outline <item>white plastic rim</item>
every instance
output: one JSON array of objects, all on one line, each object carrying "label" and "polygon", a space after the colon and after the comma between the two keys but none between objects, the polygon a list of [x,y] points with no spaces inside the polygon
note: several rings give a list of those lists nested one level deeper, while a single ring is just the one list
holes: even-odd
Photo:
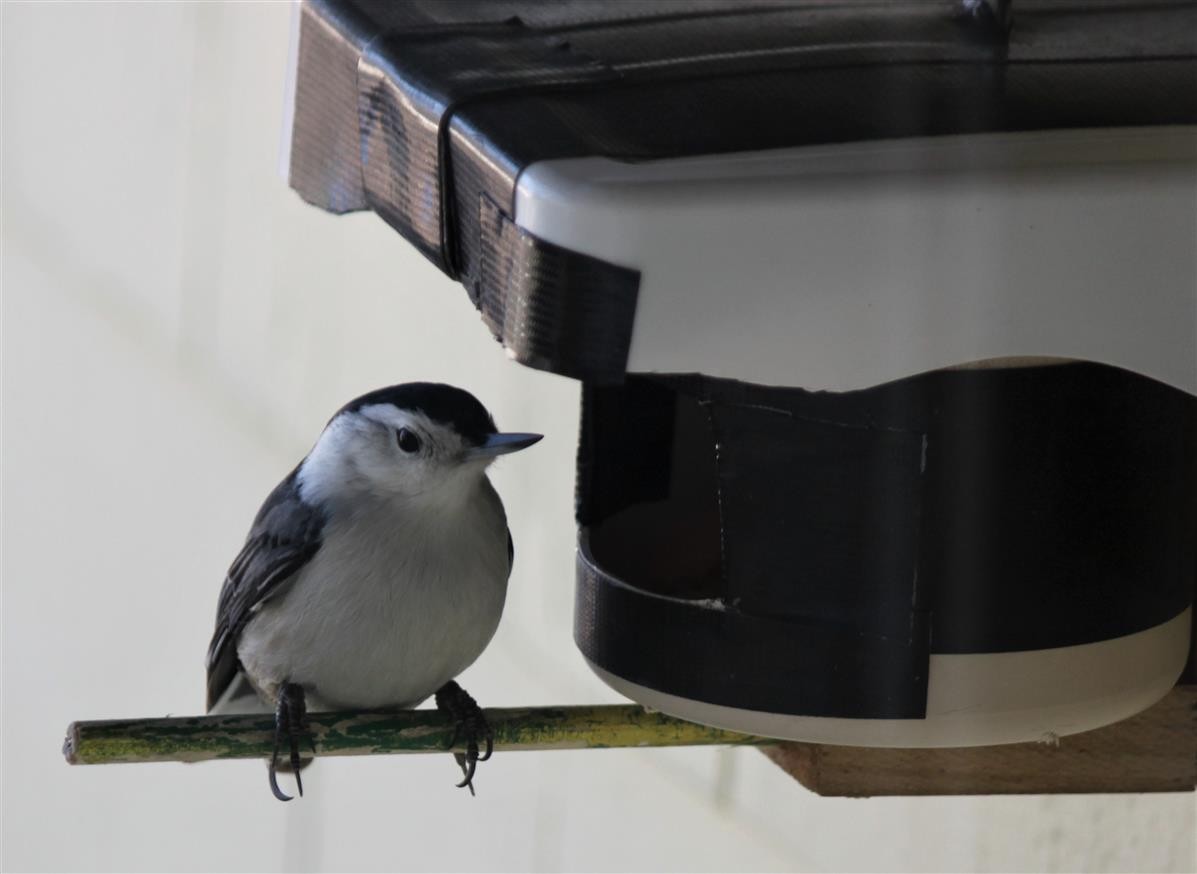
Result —
[{"label": "white plastic rim", "polygon": [[1175,684],[1188,658],[1192,607],[1172,619],[1144,631],[1097,643],[1023,652],[930,656],[927,714],[923,719],[857,719],[797,716],[733,708],[685,698],[634,684],[589,662],[596,674],[613,689],[641,705],[676,717],[719,728],[795,741],[856,746],[918,748],[979,746],[1033,741],[1050,742],[1056,738],[1098,728],[1134,715],[1162,699]]},{"label": "white plastic rim", "polygon": [[629,372],[701,373],[757,383],[839,391],[860,389],[935,369],[990,359],[1044,356],[1103,362],[1197,393],[1197,125],[952,136],[869,142],[633,163],[594,157],[539,162],[523,170],[516,184],[515,223],[541,239],[642,273],[627,368]]}]

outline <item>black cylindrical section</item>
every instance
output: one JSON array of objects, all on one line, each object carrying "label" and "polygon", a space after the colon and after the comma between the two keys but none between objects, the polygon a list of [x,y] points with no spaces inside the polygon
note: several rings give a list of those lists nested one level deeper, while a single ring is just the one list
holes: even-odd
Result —
[{"label": "black cylindrical section", "polygon": [[939,371],[860,391],[833,394],[692,376],[631,376],[622,387],[585,387],[577,511],[581,528],[575,636],[586,657],[603,669],[650,688],[717,704],[781,713],[870,718],[915,718],[924,714],[929,655],[1027,651],[1097,642],[1145,630],[1173,618],[1191,604],[1197,570],[1197,398],[1138,375],[1097,364],[1077,363],[1041,367]]}]

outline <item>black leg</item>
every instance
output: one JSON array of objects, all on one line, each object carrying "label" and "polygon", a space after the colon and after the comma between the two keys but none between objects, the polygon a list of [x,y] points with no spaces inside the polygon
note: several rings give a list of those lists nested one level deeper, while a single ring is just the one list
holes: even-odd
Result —
[{"label": "black leg", "polygon": [[303,765],[299,752],[299,742],[306,729],[306,715],[305,698],[303,688],[297,684],[289,683],[283,685],[280,690],[275,717],[275,727],[274,746],[268,770],[270,788],[275,797],[281,801],[289,801],[293,798],[282,792],[278,785],[277,776],[278,757],[283,737],[287,739],[289,750],[289,763],[295,777],[298,794],[303,796],[303,789],[300,771]]},{"label": "black leg", "polygon": [[[466,753],[454,753],[454,757],[462,771],[464,778],[457,786],[469,788],[471,795],[475,794],[472,782],[477,762],[489,759],[493,751],[493,733],[476,701],[453,680],[436,692],[435,699],[438,710],[449,715],[454,722],[454,733],[449,746],[455,745],[459,739],[464,737],[467,747]],[[485,741],[485,753],[480,755],[479,741]]]}]

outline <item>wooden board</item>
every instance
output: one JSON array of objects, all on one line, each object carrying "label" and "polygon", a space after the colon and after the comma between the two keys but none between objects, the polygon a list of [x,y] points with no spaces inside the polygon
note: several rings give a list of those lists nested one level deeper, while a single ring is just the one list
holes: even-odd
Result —
[{"label": "wooden board", "polygon": [[936,749],[881,749],[785,742],[762,750],[809,790],[825,796],[885,796],[1193,791],[1197,785],[1197,684],[1176,686],[1162,701],[1137,716],[1097,730],[1060,738],[1057,745],[1034,743],[968,748]]}]

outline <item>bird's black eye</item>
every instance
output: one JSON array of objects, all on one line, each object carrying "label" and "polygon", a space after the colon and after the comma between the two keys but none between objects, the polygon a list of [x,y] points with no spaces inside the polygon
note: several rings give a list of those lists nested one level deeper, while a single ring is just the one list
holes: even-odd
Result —
[{"label": "bird's black eye", "polygon": [[403,452],[411,454],[419,451],[421,444],[419,437],[413,432],[406,428],[400,428],[397,432],[396,438],[398,445]]}]

